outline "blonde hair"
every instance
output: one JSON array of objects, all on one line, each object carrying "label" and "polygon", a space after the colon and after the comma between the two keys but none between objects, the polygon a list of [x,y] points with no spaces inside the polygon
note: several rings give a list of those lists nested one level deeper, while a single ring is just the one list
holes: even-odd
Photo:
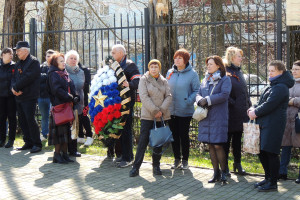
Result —
[{"label": "blonde hair", "polygon": [[238,52],[243,56],[243,51],[240,49],[236,47],[231,46],[227,48],[226,51],[224,58],[223,56],[223,61],[225,65],[226,66],[230,66],[232,63],[232,61],[234,57]]}]

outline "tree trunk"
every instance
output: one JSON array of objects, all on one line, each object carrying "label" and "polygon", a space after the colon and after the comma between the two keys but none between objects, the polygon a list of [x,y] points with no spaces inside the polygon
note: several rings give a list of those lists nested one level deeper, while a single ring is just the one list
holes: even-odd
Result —
[{"label": "tree trunk", "polygon": [[[167,72],[171,67],[173,62],[173,58],[176,48],[177,40],[175,31],[175,27],[169,26],[162,27],[151,27],[150,32],[151,30],[151,42],[150,47],[151,51],[150,55],[152,59],[156,59],[160,60],[162,65],[162,69],[161,74],[165,76]],[[149,6],[150,24],[173,24],[173,11],[172,4],[170,0],[149,0]]]},{"label": "tree trunk", "polygon": [[[290,42],[287,48],[290,48],[290,55],[286,55],[289,56],[290,64],[289,62],[287,68],[292,68],[293,62],[300,60],[300,33],[290,33]],[[299,31],[300,30],[300,26],[290,26],[289,29],[291,31],[295,31],[295,30]]]},{"label": "tree trunk", "polygon": [[18,41],[22,41],[23,40],[24,20],[25,1],[23,0],[5,0],[4,10],[3,21],[3,33],[6,34],[15,33],[19,33],[16,35],[6,35],[4,38],[2,46],[5,47],[14,47]]},{"label": "tree trunk", "polygon": [[[57,31],[61,30],[63,25],[64,19],[64,12],[65,0],[48,0],[47,9],[46,23],[44,31]],[[43,39],[42,50],[42,55],[46,54],[44,53],[49,49],[60,51],[61,34],[59,33],[44,33]],[[43,62],[45,58],[43,56]]]},{"label": "tree trunk", "polygon": [[[211,40],[212,48],[210,49],[213,49],[212,53],[218,55],[222,57],[222,56],[224,52],[224,32],[223,25],[221,24],[219,25],[212,25],[211,30]],[[224,21],[223,8],[223,4],[227,1],[225,0],[214,0],[212,1],[211,2],[211,22],[217,22]]]}]

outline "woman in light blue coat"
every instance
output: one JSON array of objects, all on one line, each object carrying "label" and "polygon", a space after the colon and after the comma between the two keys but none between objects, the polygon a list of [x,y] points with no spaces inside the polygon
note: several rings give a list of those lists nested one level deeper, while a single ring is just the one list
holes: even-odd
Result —
[{"label": "woman in light blue coat", "polygon": [[[223,144],[227,142],[228,122],[228,99],[230,94],[231,88],[231,83],[230,78],[226,76],[225,68],[221,57],[217,56],[211,56],[206,58],[207,72],[205,77],[202,82],[198,93],[196,99],[197,105],[208,109],[208,113],[206,118],[199,122],[198,135],[198,141],[209,144],[209,148],[211,160],[214,170],[214,174],[212,178],[207,182],[212,183],[221,180],[222,182],[226,182],[226,158],[223,146]],[[219,169],[219,165],[221,166],[222,174]]]},{"label": "woman in light blue coat", "polygon": [[172,68],[168,71],[167,76],[168,83],[170,87],[172,96],[173,97],[171,107],[170,105],[171,119],[169,124],[173,135],[174,141],[172,143],[172,147],[175,159],[172,169],[180,168],[183,169],[187,169],[188,167],[189,150],[190,146],[189,133],[190,123],[194,110],[194,106],[195,98],[200,86],[199,77],[197,73],[189,63],[190,55],[188,51],[184,49],[180,49],[175,52],[174,57],[174,64]]}]

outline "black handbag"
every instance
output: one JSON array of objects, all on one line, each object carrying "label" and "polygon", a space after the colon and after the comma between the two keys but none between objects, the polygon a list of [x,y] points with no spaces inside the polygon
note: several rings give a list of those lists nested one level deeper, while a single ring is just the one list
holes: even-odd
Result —
[{"label": "black handbag", "polygon": [[295,117],[295,132],[298,134],[300,134],[300,119],[299,118],[300,112],[299,110]]},{"label": "black handbag", "polygon": [[160,147],[166,144],[170,143],[174,141],[171,130],[170,130],[169,126],[166,126],[162,117],[161,116],[161,121],[163,126],[158,128],[156,125],[156,119],[154,119],[154,128],[150,130],[149,143],[150,146],[153,147]]}]

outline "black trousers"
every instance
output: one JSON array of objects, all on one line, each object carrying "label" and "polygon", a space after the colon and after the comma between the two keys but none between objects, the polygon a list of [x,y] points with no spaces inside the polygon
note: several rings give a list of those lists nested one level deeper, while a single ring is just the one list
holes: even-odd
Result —
[{"label": "black trousers", "polygon": [[35,114],[37,102],[37,98],[32,100],[28,100],[16,103],[18,112],[18,117],[19,123],[23,133],[23,139],[26,144],[36,146],[42,148],[42,144],[40,138],[40,133],[39,128],[35,119]]},{"label": "black trousers", "polygon": [[84,128],[86,132],[86,137],[92,137],[92,133],[90,121],[89,117],[85,115],[81,114],[80,116],[79,114],[79,132],[78,136],[81,138],[85,137],[84,136],[83,129]]},{"label": "black trousers", "polygon": [[[150,131],[153,127],[153,125],[154,121],[150,120],[141,120],[141,127],[139,141],[137,150],[134,163],[133,166],[134,168],[139,169],[143,161],[144,155],[149,142]],[[162,147],[157,147],[159,148],[153,148],[152,160],[154,168],[155,167],[160,165],[160,163]],[[158,127],[162,126],[160,121],[156,123],[157,127]]]},{"label": "black trousers", "polygon": [[109,156],[114,157],[116,153],[116,157],[120,157],[122,156],[122,152],[121,141],[120,139],[115,139],[114,143],[110,146],[108,147],[107,154]]},{"label": "black trousers", "polygon": [[182,160],[184,160],[188,161],[189,155],[190,142],[189,135],[190,122],[192,118],[193,117],[185,117],[171,116],[171,118],[170,123],[169,121],[171,131],[173,136],[174,142],[172,142],[172,147],[175,159],[181,159],[181,154],[182,156]]},{"label": "black trousers", "polygon": [[133,160],[133,136],[132,132],[133,114],[133,107],[135,102],[131,100],[130,105],[130,113],[127,118],[126,121],[126,123],[122,132],[120,139],[122,151],[122,160],[125,161],[129,162],[129,161]]},{"label": "black trousers", "polygon": [[16,117],[16,103],[15,98],[14,96],[11,96],[7,97],[0,97],[0,141],[5,141],[6,139],[6,121],[8,118],[9,126],[9,140],[13,141],[15,140],[16,130],[16,124],[17,126]]},{"label": "black trousers", "polygon": [[280,164],[279,155],[277,154],[268,152],[261,150],[259,157],[261,163],[264,169],[265,173],[265,179],[270,179],[272,184],[277,184],[277,180],[278,180]]},{"label": "black trousers", "polygon": [[228,132],[228,138],[227,143],[225,143],[224,147],[226,158],[227,164],[228,166],[228,160],[230,148],[230,142],[233,150],[234,162],[235,163],[241,163],[241,145],[242,131],[239,132]]}]

